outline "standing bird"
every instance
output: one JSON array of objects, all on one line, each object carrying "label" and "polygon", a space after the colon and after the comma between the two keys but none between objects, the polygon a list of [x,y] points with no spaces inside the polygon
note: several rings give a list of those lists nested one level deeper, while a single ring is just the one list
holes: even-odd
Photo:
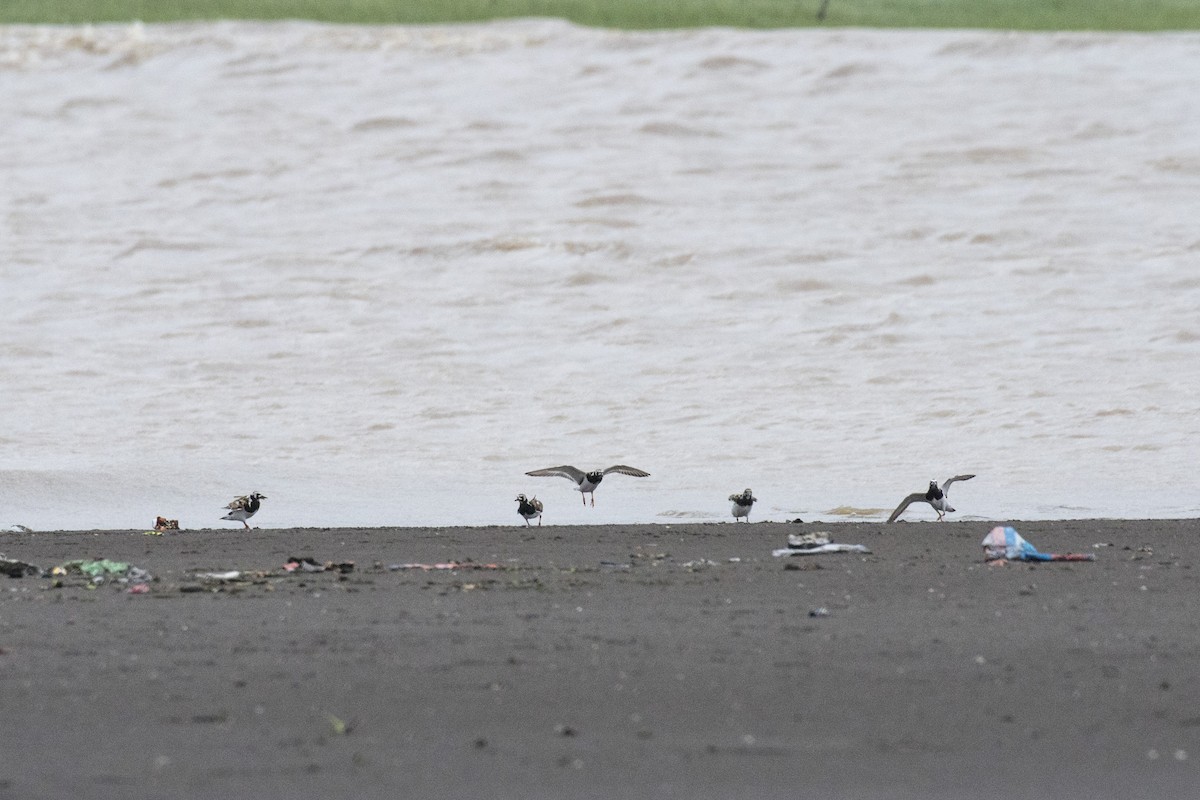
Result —
[{"label": "standing bird", "polygon": [[594,508],[594,490],[601,482],[605,476],[611,473],[617,473],[635,477],[648,477],[649,473],[635,468],[623,465],[615,465],[602,470],[585,473],[573,466],[561,466],[526,472],[527,475],[537,477],[554,476],[566,478],[577,484],[577,490],[581,492],[581,498],[585,507],[588,500],[582,496],[586,494],[591,494],[591,504]]},{"label": "standing bird", "polygon": [[742,494],[733,494],[729,496],[729,500],[732,501],[732,514],[736,521],[740,518],[745,518],[747,522],[753,503],[758,500],[753,495],[751,489],[747,487]]},{"label": "standing bird", "polygon": [[235,521],[242,521],[246,529],[250,528],[246,521],[256,513],[261,506],[261,500],[268,499],[256,491],[249,495],[238,497],[225,507],[230,512],[220,519]]},{"label": "standing bird", "polygon": [[538,518],[540,527],[543,508],[543,503],[535,497],[531,500],[527,498],[525,494],[522,493],[517,495],[515,500],[518,504],[518,512],[521,517],[525,519],[527,527],[531,527],[529,521],[533,518]]},{"label": "standing bird", "polygon": [[968,480],[975,477],[974,473],[964,475],[958,475],[946,480],[939,489],[935,480],[930,482],[928,490],[923,493],[919,492],[908,495],[891,514],[887,521],[889,523],[896,521],[909,505],[915,502],[928,502],[938,515],[938,521],[942,521],[946,513],[956,511],[949,505],[948,494],[951,484],[957,481]]}]

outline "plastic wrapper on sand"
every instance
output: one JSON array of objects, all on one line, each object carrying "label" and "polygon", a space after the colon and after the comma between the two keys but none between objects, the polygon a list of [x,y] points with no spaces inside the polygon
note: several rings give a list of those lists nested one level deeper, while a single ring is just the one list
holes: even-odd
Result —
[{"label": "plastic wrapper on sand", "polygon": [[789,534],[787,538],[789,546],[771,551],[774,557],[811,555],[829,553],[871,553],[865,545],[832,543],[828,533],[823,531],[803,534]]},{"label": "plastic wrapper on sand", "polygon": [[1091,561],[1095,559],[1094,554],[1061,554],[1041,553],[1031,544],[1020,536],[1012,526],[997,526],[984,538],[982,544],[986,561],[1007,560],[1032,561]]}]

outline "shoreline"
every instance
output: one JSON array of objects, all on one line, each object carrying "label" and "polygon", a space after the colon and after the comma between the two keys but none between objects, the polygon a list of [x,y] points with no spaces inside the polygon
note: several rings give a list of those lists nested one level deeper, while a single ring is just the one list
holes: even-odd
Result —
[{"label": "shoreline", "polygon": [[[218,795],[459,797],[482,790],[500,797],[753,797],[892,798],[1192,797],[1200,781],[1200,623],[1196,622],[1197,521],[1088,521],[1017,523],[1021,535],[1043,550],[1096,553],[1094,563],[985,565],[979,540],[998,522],[803,524],[787,523],[439,528],[221,530],[154,536],[125,531],[0,534],[0,552],[44,566],[99,556],[129,562],[155,575],[144,595],[116,582],[89,587],[81,577],[8,579],[0,596],[0,666],[9,682],[1,728],[11,754],[0,771],[0,797]],[[788,533],[823,530],[872,553],[773,558]],[[304,557],[353,569],[286,573],[285,561]],[[243,573],[231,581],[198,577],[218,569]]]},{"label": "shoreline", "polygon": [[[678,520],[645,522],[565,523],[534,525],[529,529],[563,529],[696,528],[720,527],[725,525],[752,526],[812,527],[825,525],[837,527],[856,526],[879,527],[881,535],[893,529],[902,530],[906,527],[927,525],[988,526],[984,533],[996,526],[1051,526],[1093,523],[1099,525],[1122,524],[1144,525],[1200,523],[1199,517],[1061,517],[1063,518],[957,519],[949,518],[941,522],[925,519],[912,520],[902,519],[889,524],[874,518],[866,519],[852,518],[831,520],[827,519],[795,521],[785,520],[756,520],[750,523],[730,520]],[[164,532],[163,536],[212,533],[255,533],[308,532],[325,533],[358,531],[469,531],[526,529],[522,522],[508,523],[430,525],[426,524],[404,525],[289,526],[267,527],[252,525],[250,530],[236,528],[232,523],[226,527],[188,527]],[[26,530],[0,529],[0,535],[55,534],[104,535],[111,534],[150,534],[151,528],[127,528],[35,529],[22,525]]]}]

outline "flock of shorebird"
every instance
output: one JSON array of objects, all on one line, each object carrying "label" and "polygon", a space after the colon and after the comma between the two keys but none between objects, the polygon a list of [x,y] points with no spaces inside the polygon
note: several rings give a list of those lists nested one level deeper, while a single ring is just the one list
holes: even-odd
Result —
[{"label": "flock of shorebird", "polygon": [[[614,465],[602,470],[586,472],[568,464],[527,472],[526,475],[536,477],[563,477],[574,483],[586,508],[589,498],[594,508],[594,491],[606,476],[613,473],[636,477],[649,477],[649,472],[625,465]],[[939,486],[936,481],[930,481],[927,491],[913,493],[904,498],[888,518],[887,523],[895,522],[912,503],[927,502],[937,514],[938,521],[942,521],[946,513],[956,511],[949,504],[949,489],[954,482],[972,479],[974,474],[954,475]],[[249,495],[238,497],[226,506],[228,513],[221,519],[241,522],[249,530],[247,520],[258,511],[265,496],[255,491]],[[751,510],[757,499],[749,487],[742,492],[729,495],[732,505],[731,512],[735,521],[743,520],[748,522]],[[537,519],[540,527],[544,505],[536,496],[530,498],[522,493],[517,495],[518,513],[530,528],[530,520]]]}]

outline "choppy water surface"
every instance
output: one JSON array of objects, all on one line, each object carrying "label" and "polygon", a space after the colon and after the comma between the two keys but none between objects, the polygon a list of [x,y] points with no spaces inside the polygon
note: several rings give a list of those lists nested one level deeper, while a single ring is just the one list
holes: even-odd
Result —
[{"label": "choppy water surface", "polygon": [[[268,495],[259,525],[519,523],[512,498],[521,490],[546,501],[548,523],[728,519],[727,494],[751,485],[762,500],[752,519],[882,517],[904,494],[960,471],[980,474],[952,492],[961,517],[1181,516],[1200,512],[1193,466],[1200,441],[1200,93],[1200,36],[832,31],[621,33],[530,21],[465,27],[375,28],[239,23],[95,28],[0,28],[0,290],[0,520],[37,528],[145,526],[161,513],[192,527],[214,526],[227,499],[256,489]],[[598,467],[621,461],[651,471],[653,478],[610,477],[586,511],[564,480],[525,478],[524,471],[564,463]]]}]

